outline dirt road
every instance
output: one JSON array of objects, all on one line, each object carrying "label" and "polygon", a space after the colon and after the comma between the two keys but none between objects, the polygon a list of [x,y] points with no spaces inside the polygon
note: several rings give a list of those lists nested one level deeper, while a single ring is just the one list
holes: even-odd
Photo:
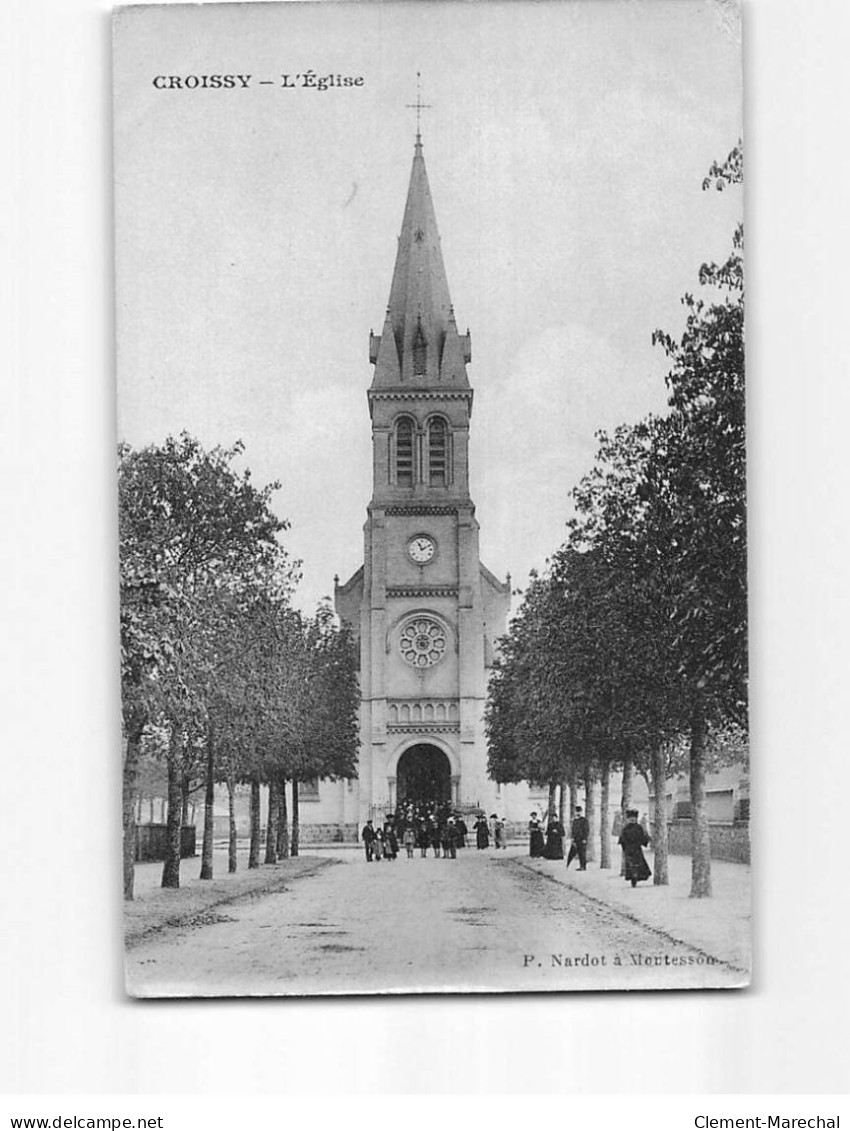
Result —
[{"label": "dirt road", "polygon": [[287,889],[218,909],[192,928],[172,929],[128,951],[128,986],[135,995],[146,997],[482,990],[524,991],[623,988],[735,986],[741,982],[740,972],[644,926],[527,866],[525,856],[465,849],[454,860],[406,858],[369,864],[351,852],[311,875],[296,879]]}]

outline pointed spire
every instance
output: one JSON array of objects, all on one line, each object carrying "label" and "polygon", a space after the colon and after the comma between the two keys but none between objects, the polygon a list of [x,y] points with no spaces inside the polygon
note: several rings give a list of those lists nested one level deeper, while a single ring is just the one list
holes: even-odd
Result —
[{"label": "pointed spire", "polygon": [[377,345],[370,359],[376,366],[376,373],[382,373],[388,385],[399,385],[401,381],[401,375],[398,351],[389,309],[388,308],[382,334],[377,340]]},{"label": "pointed spire", "polygon": [[466,380],[465,364],[469,361],[469,335],[461,336],[458,332],[453,308],[450,307],[448,322],[440,368],[440,382],[447,387],[461,387]]},{"label": "pointed spire", "polygon": [[[372,389],[403,385],[420,388],[438,385],[469,389],[464,362],[468,353],[468,338],[459,337],[454,319],[437,226],[425,165],[420,132],[417,128],[413,162],[390,292],[387,318],[378,348],[370,348],[370,356],[376,365]],[[444,349],[448,337],[453,337],[460,344],[452,347],[452,362],[448,370],[444,363]],[[394,358],[385,347],[389,339],[395,342]]]}]

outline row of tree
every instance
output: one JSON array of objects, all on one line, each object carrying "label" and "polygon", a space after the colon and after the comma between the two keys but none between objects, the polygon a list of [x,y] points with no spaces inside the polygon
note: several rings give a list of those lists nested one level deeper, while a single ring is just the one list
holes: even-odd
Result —
[{"label": "row of tree", "polygon": [[[119,450],[122,690],[124,733],[124,898],[133,899],[137,779],[146,754],[163,760],[167,775],[167,846],[162,881],[165,887],[179,887],[181,831],[192,787],[200,780],[204,795],[204,825],[200,878],[213,878],[213,809],[216,784],[226,784],[230,801],[230,871],[236,870],[235,788],[240,782],[251,785],[251,829],[249,868],[260,864],[260,793],[263,783],[270,789],[265,862],[298,851],[298,783],[315,778],[356,777],[358,691],[355,649],[348,631],[337,626],[331,609],[323,603],[312,618],[300,614],[290,604],[299,569],[279,540],[289,525],[272,512],[271,497],[278,483],[257,489],[249,472],[235,469],[243,447],[205,449],[186,433],[154,447]],[[286,782],[291,784],[292,813],[287,812]]]},{"label": "row of tree", "polygon": [[[652,337],[670,359],[668,412],[601,434],[595,465],[571,494],[575,515],[567,524],[568,536],[542,576],[533,576],[503,647],[490,685],[487,712],[491,776],[500,781],[568,782],[601,783],[603,831],[607,832],[609,774],[613,768],[624,771],[623,806],[630,804],[634,768],[644,773],[654,790],[655,883],[667,883],[665,785],[669,775],[681,769],[683,747],[690,779],[693,839],[691,896],[711,895],[709,833],[704,780],[712,758],[730,742],[738,756],[745,745],[747,681],[743,230],[737,227],[728,261],[700,268],[701,297],[685,295],[686,325],[679,341],[659,330]],[[743,180],[740,144],[721,165],[714,165],[702,188],[726,188]],[[607,834],[602,841],[602,866],[606,866]]]}]

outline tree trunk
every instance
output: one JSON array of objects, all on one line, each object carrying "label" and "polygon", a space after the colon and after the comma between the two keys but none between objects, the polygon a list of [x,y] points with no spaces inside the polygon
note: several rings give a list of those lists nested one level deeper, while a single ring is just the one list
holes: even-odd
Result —
[{"label": "tree trunk", "polygon": [[668,860],[668,836],[666,806],[666,772],[667,764],[666,751],[660,743],[652,754],[651,772],[654,797],[654,809],[652,823],[652,842],[654,853],[654,872],[653,881],[655,885],[669,885]]},{"label": "tree trunk", "polygon": [[161,883],[162,888],[180,888],[181,834],[183,805],[182,774],[183,736],[181,727],[175,725],[172,728],[167,759],[168,793],[166,847]]},{"label": "tree trunk", "polygon": [[609,814],[610,804],[610,764],[606,761],[602,764],[601,775],[600,806],[600,869],[611,869]]},{"label": "tree trunk", "polygon": [[570,826],[575,817],[576,806],[578,803],[578,787],[577,774],[575,770],[571,770],[568,776],[569,798],[569,818]]},{"label": "tree trunk", "polygon": [[589,827],[586,860],[595,862],[597,858],[596,845],[597,833],[596,818],[596,784],[595,773],[591,765],[587,765],[585,772],[585,789],[586,815]]},{"label": "tree trunk", "polygon": [[710,849],[710,841],[705,786],[705,756],[706,722],[702,704],[697,693],[692,714],[690,756],[690,774],[692,841],[692,882],[690,896],[694,898],[705,898],[712,896]]},{"label": "tree trunk", "polygon": [[559,801],[558,818],[561,824],[566,828],[567,816],[567,786],[565,781],[561,781],[559,792]]},{"label": "tree trunk", "polygon": [[[634,779],[634,763],[630,756],[625,756],[623,763],[623,767],[621,801],[621,813],[624,823],[626,811],[632,806],[632,798]],[[621,857],[620,870],[621,876],[625,876],[625,855],[621,849],[620,859]]]},{"label": "tree trunk", "polygon": [[144,726],[144,719],[135,722],[127,737],[123,768],[122,798],[123,848],[123,877],[124,899],[130,902],[134,897],[134,874],[136,847],[136,791],[140,745]]},{"label": "tree trunk", "polygon": [[621,806],[622,812],[624,817],[627,809],[631,807],[634,782],[634,761],[629,757],[625,757],[623,764]]},{"label": "tree trunk", "polygon": [[299,837],[300,833],[299,818],[299,809],[298,780],[293,776],[292,783],[292,820],[291,857],[298,857],[299,853]]},{"label": "tree trunk", "polygon": [[557,794],[557,784],[554,780],[549,783],[547,809],[547,818],[556,812]]},{"label": "tree trunk", "polygon": [[148,816],[148,824],[154,824],[154,810],[155,800],[152,795],[148,800],[148,807],[149,811]]},{"label": "tree trunk", "polygon": [[136,822],[140,824],[142,820],[143,799],[140,792],[136,803]]},{"label": "tree trunk", "polygon": [[213,880],[214,787],[215,783],[215,738],[214,725],[211,719],[208,726],[204,815],[204,826],[202,848],[202,859],[200,875],[200,880]]},{"label": "tree trunk", "polygon": [[248,865],[248,870],[259,868],[260,842],[261,831],[260,824],[260,781],[255,775],[251,780],[250,809],[250,843]]},{"label": "tree trunk", "polygon": [[268,808],[265,853],[264,864],[277,864],[276,845],[276,818],[278,806],[277,797],[277,781],[273,775],[269,780],[268,789]]},{"label": "tree trunk", "polygon": [[181,824],[185,826],[189,824],[190,785],[190,779],[188,775],[183,775],[181,782]]},{"label": "tree trunk", "polygon": [[277,819],[277,851],[279,859],[288,858],[290,854],[289,825],[286,791],[286,778],[281,778],[279,785]]},{"label": "tree trunk", "polygon": [[237,832],[235,810],[235,784],[232,775],[228,775],[227,783],[228,799],[229,832],[228,845],[228,872],[234,874],[237,870]]}]

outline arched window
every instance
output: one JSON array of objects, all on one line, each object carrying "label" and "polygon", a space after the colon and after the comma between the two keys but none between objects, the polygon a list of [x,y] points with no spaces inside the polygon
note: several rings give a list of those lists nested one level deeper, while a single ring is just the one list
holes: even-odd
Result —
[{"label": "arched window", "polygon": [[430,485],[437,486],[445,486],[447,482],[447,431],[445,421],[440,418],[435,418],[430,421],[428,432],[429,476]]},{"label": "arched window", "polygon": [[399,421],[396,430],[396,481],[397,485],[413,486],[413,468],[414,434],[413,423],[410,419],[405,417]]}]

